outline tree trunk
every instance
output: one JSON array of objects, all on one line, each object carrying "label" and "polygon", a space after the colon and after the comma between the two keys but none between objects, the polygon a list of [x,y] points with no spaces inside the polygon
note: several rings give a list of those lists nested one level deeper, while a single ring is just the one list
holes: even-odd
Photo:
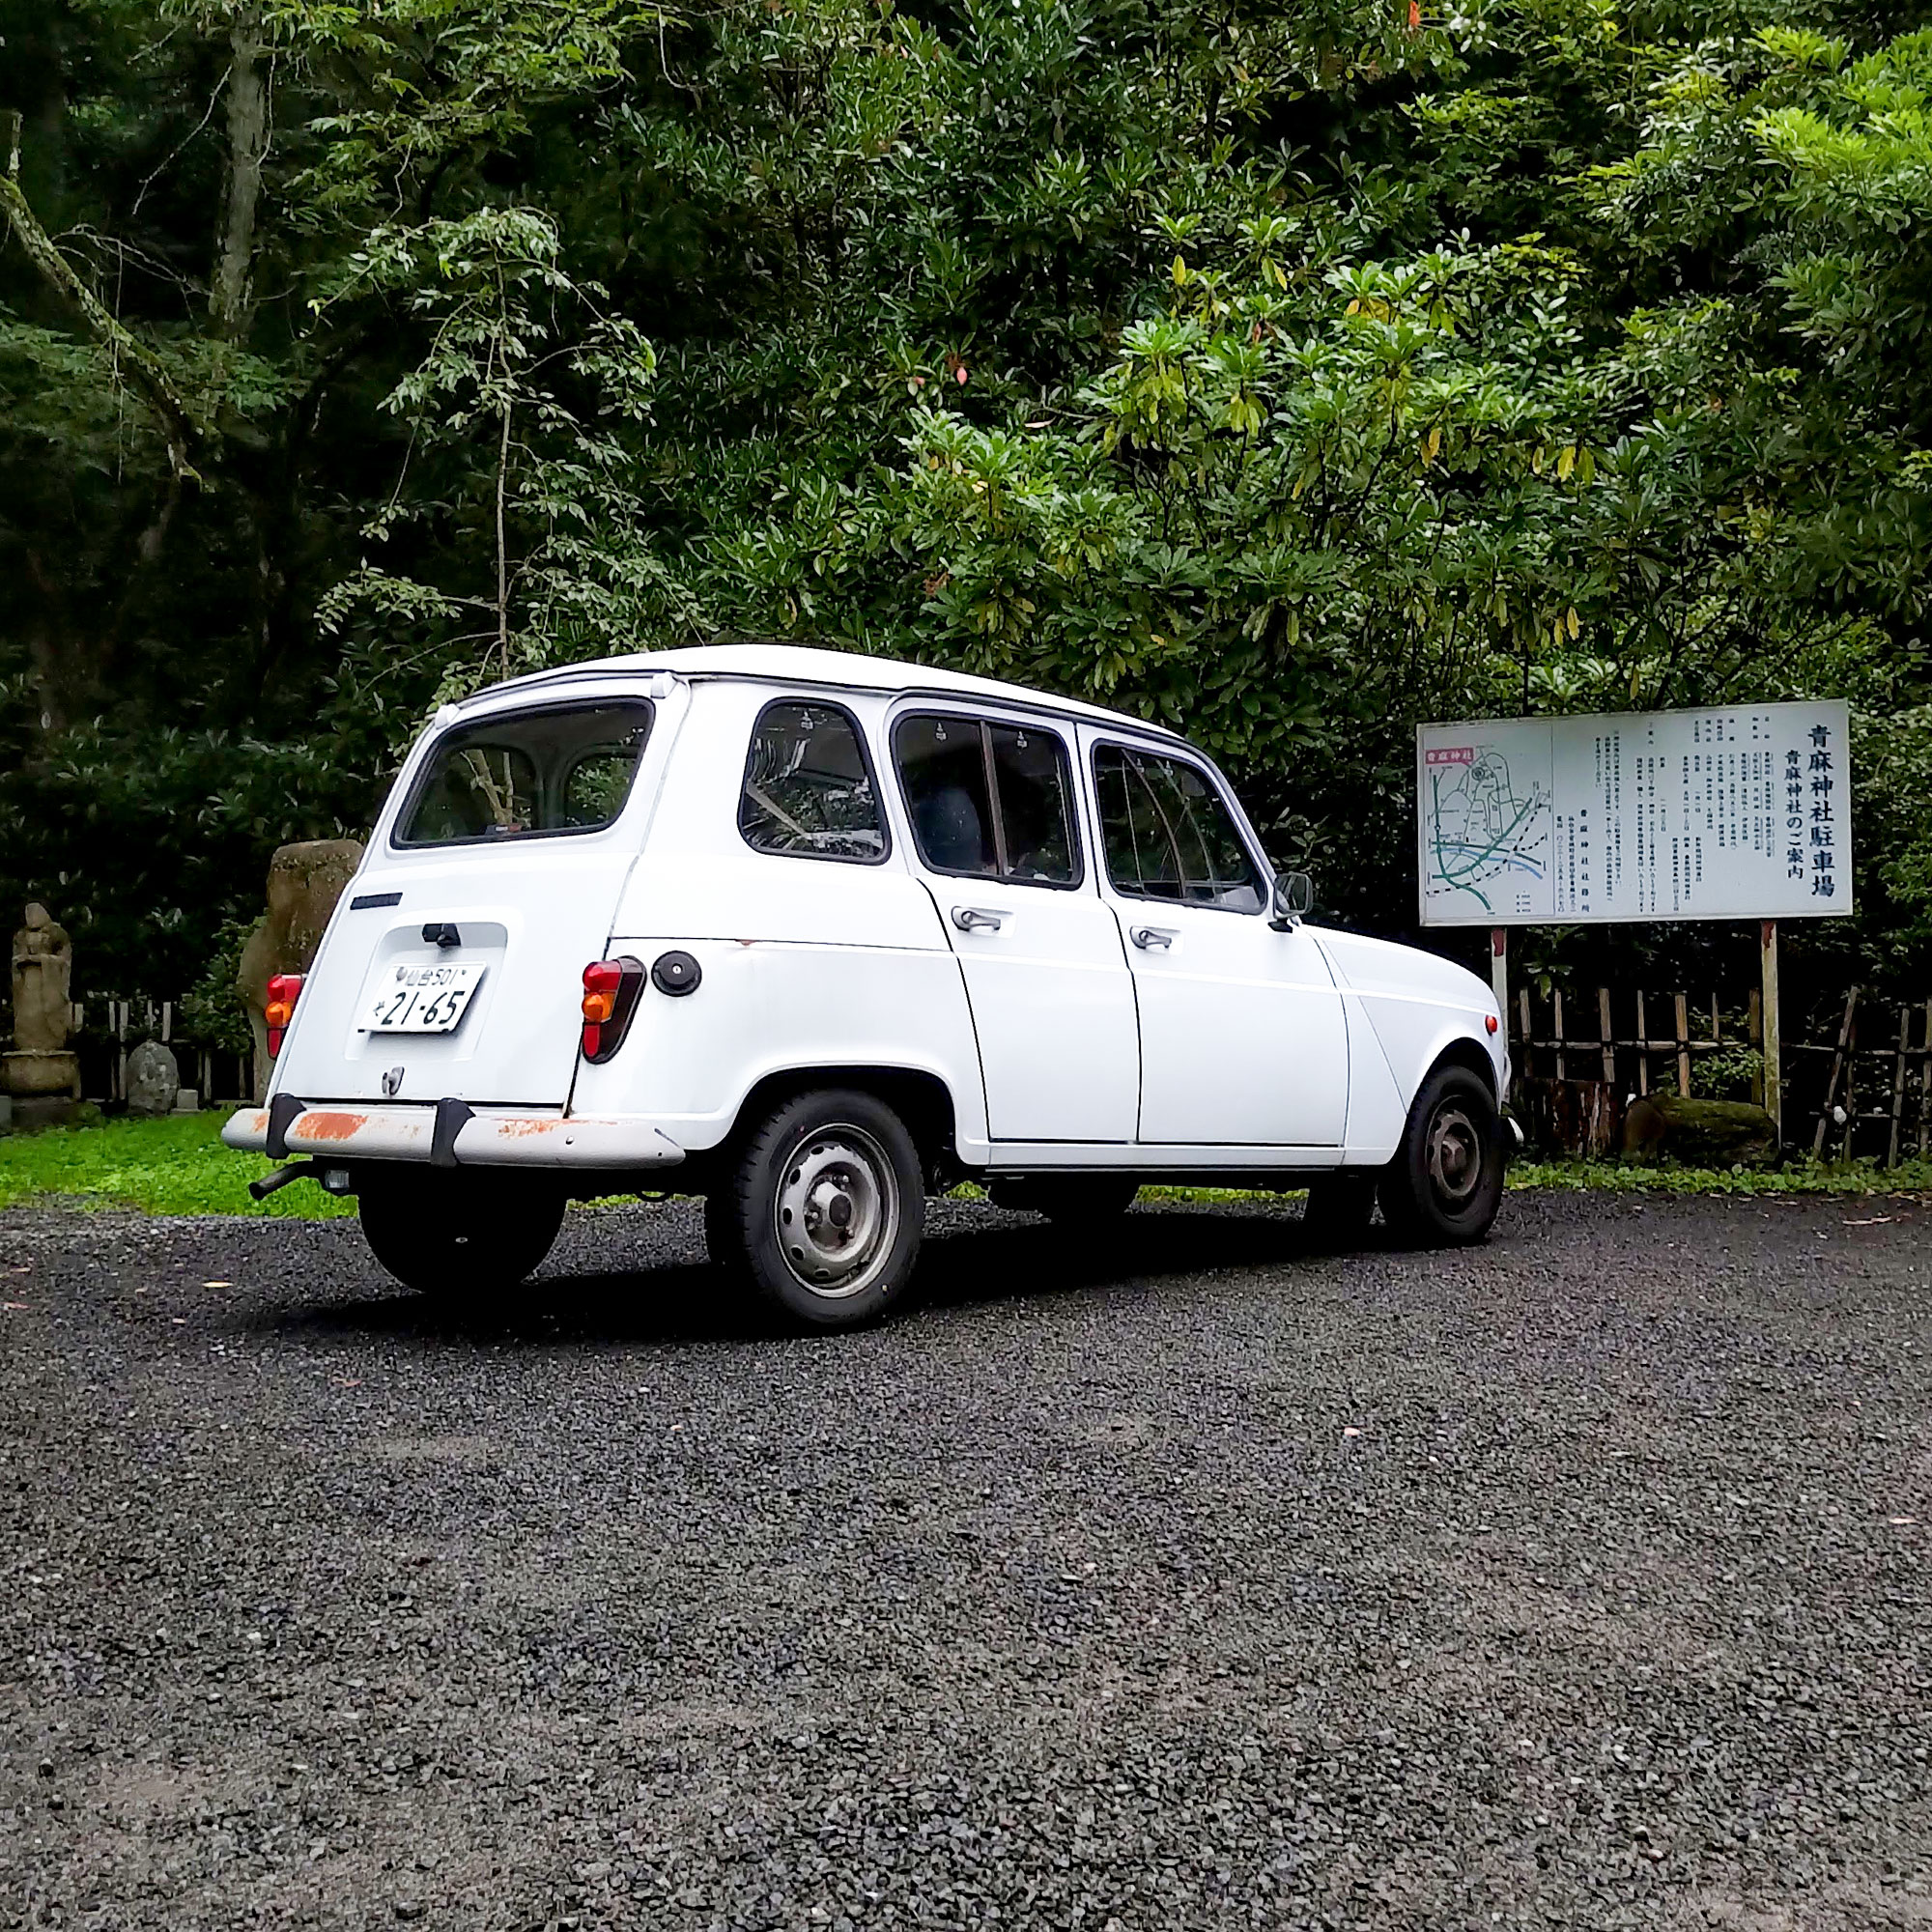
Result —
[{"label": "tree trunk", "polygon": [[1622,1109],[1617,1090],[1604,1082],[1524,1078],[1518,1087],[1518,1103],[1527,1137],[1537,1147],[1552,1151],[1602,1159],[1613,1151],[1622,1122]]},{"label": "tree trunk", "polygon": [[237,14],[232,24],[227,113],[229,152],[210,298],[210,314],[215,335],[224,342],[244,339],[252,311],[252,266],[263,160],[268,131],[268,95],[260,37],[260,7],[247,5]]},{"label": "tree trunk", "polygon": [[37,271],[77,310],[90,334],[112,352],[160,421],[174,476],[200,480],[188,458],[201,431],[185,402],[160,360],[105,308],[57,248],[34,213],[18,183],[20,116],[11,116],[8,169],[0,178],[0,202],[9,227]]},{"label": "tree trunk", "polygon": [[496,519],[497,642],[503,679],[509,678],[508,572],[506,531],[506,497],[511,428],[511,409],[507,402],[501,408],[501,428],[496,482]]}]

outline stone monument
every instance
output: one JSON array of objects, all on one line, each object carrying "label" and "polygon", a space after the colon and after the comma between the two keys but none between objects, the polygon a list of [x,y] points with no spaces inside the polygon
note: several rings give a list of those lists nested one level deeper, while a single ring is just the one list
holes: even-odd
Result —
[{"label": "stone monument", "polygon": [[38,901],[26,905],[24,925],[14,937],[11,961],[14,1048],[0,1059],[0,1084],[16,1102],[15,1113],[23,1124],[46,1124],[70,1119],[80,1096],[79,1062],[67,1043],[72,1030],[71,978],[72,949],[69,935]]},{"label": "stone monument", "polygon": [[180,1089],[180,1074],[174,1055],[166,1044],[151,1039],[140,1043],[128,1054],[126,1077],[127,1101],[129,1113],[151,1117],[164,1115],[174,1111]]},{"label": "stone monument", "polygon": [[237,984],[248,1012],[255,1039],[253,1094],[258,1104],[265,1095],[270,1072],[265,1015],[268,980],[274,975],[306,973],[313,961],[326,926],[343,891],[358,869],[365,850],[359,840],[336,839],[294,843],[278,847],[271,857],[268,879],[268,913],[247,941],[239,965]]}]

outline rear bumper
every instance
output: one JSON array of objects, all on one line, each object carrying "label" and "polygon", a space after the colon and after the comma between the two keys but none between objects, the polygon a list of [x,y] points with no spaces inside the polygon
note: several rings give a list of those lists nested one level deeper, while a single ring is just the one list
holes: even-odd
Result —
[{"label": "rear bumper", "polygon": [[[567,1117],[558,1112],[483,1106],[470,1111],[447,1145],[454,1165],[549,1169],[630,1169],[672,1166],[684,1160],[684,1151],[651,1122],[632,1117]],[[293,1115],[283,1133],[287,1151],[322,1157],[430,1162],[436,1151],[437,1108],[424,1105],[368,1105],[318,1102]],[[271,1116],[267,1108],[243,1107],[223,1125],[220,1138],[233,1149],[269,1151]]]}]

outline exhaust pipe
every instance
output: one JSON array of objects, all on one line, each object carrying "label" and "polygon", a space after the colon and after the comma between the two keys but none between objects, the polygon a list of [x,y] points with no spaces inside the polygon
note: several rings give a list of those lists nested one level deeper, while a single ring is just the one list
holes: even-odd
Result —
[{"label": "exhaust pipe", "polygon": [[299,1179],[321,1178],[318,1164],[310,1159],[288,1163],[267,1176],[248,1183],[247,1190],[253,1200],[259,1204],[280,1189]]}]

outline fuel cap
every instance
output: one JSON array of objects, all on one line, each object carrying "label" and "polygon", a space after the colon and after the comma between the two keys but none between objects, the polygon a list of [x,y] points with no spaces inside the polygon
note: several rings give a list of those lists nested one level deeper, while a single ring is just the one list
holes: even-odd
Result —
[{"label": "fuel cap", "polygon": [[684,951],[669,951],[660,955],[651,967],[651,980],[660,991],[673,997],[686,995],[696,990],[701,980],[701,970],[696,958]]}]

